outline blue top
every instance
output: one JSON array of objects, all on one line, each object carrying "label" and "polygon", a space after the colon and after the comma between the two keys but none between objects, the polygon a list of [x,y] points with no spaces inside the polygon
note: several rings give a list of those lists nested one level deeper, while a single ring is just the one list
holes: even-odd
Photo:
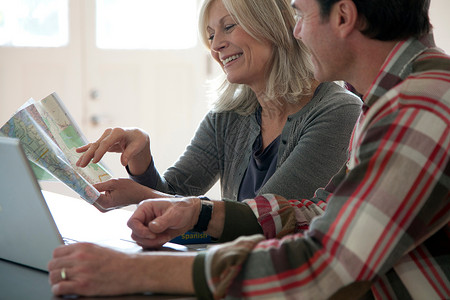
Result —
[{"label": "blue top", "polygon": [[[253,145],[252,153],[248,167],[241,183],[237,200],[242,201],[246,199],[253,198],[257,195],[260,189],[275,172],[277,165],[278,151],[281,134],[275,139],[264,149],[262,149],[262,136],[260,132]],[[261,125],[261,109],[256,110],[256,118],[259,125]]]}]

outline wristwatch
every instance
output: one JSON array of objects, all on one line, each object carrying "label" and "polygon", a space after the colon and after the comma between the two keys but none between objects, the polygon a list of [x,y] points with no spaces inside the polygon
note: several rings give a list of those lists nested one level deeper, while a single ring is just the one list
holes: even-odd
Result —
[{"label": "wristwatch", "polygon": [[213,205],[211,202],[207,201],[202,201],[205,200],[211,200],[207,197],[203,196],[199,196],[198,198],[201,199],[201,209],[198,220],[196,224],[193,228],[192,231],[201,233],[207,230],[212,215]]}]

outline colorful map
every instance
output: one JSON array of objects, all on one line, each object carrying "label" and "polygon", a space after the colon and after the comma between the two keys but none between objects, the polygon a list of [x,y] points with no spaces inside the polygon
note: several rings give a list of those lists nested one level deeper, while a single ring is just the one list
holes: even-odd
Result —
[{"label": "colorful map", "polygon": [[92,185],[93,184],[105,181],[112,177],[105,167],[100,164],[90,164],[85,168],[79,168],[75,164],[81,154],[76,153],[75,149],[87,143],[86,139],[82,134],[77,125],[65,108],[57,95],[54,93],[38,102],[32,100],[28,101],[0,130],[3,135],[20,139],[25,152],[32,165],[34,171],[38,179],[57,178],[79,194],[83,199],[92,204],[96,201],[100,194]]}]

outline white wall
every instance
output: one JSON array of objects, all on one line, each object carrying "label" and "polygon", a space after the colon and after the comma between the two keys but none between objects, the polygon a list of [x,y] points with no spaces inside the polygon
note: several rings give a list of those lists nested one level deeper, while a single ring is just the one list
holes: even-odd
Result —
[{"label": "white wall", "polygon": [[450,15],[449,17],[450,9],[450,0],[431,0],[430,15],[431,22],[434,27],[434,33],[437,46],[443,49],[445,52],[450,54]]}]

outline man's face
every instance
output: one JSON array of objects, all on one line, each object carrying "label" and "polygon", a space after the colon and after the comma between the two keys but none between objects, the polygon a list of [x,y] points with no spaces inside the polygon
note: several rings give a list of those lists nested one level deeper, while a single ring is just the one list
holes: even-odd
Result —
[{"label": "man's face", "polygon": [[340,65],[339,49],[337,49],[336,37],[333,33],[329,20],[323,20],[320,14],[320,7],[316,0],[292,0],[292,6],[296,9],[297,17],[297,22],[294,31],[294,36],[299,39],[309,48],[311,52],[315,78],[320,81],[328,81],[339,80],[339,73]]}]

